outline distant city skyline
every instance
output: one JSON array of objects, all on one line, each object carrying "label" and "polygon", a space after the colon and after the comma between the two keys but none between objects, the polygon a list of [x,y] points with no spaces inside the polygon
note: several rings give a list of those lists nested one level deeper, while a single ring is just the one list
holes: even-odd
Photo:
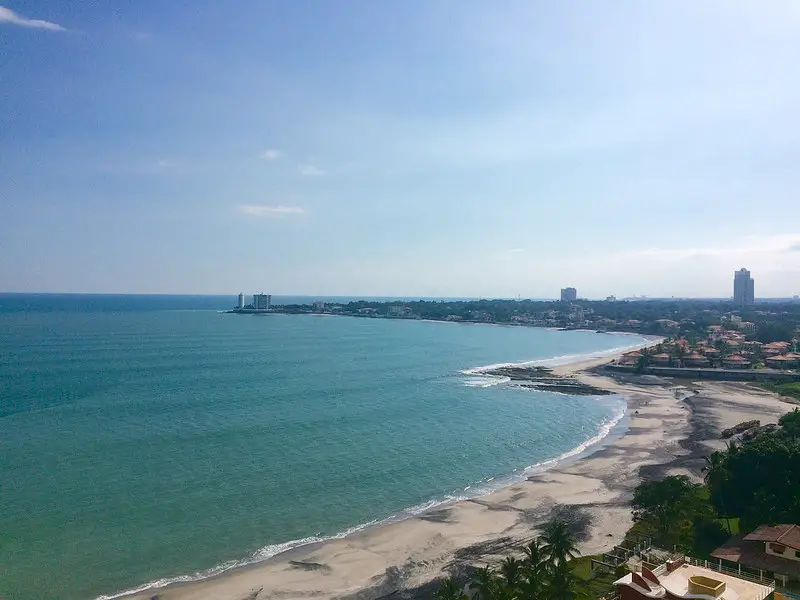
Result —
[{"label": "distant city skyline", "polygon": [[579,289],[581,297],[731,297],[731,273],[745,264],[757,277],[759,299],[800,294],[800,121],[796,117],[800,84],[791,74],[800,50],[800,13],[794,0],[643,3],[630,0],[584,4],[579,11],[564,3],[415,0],[387,5],[368,2],[281,3],[240,0],[234,9],[218,0],[198,0],[187,7],[150,0],[112,5],[71,0],[0,0],[4,100],[0,121],[0,292],[228,293],[264,289],[282,295],[554,298],[567,282]]}]

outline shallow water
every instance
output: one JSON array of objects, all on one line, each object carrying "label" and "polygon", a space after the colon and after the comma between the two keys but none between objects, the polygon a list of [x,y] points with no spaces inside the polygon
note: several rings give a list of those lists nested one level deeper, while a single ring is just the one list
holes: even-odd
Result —
[{"label": "shallow water", "polygon": [[158,580],[267,557],[294,541],[337,535],[363,524],[410,514],[443,499],[483,493],[529,466],[563,455],[591,438],[603,435],[625,408],[619,397],[574,397],[520,389],[474,371],[481,365],[538,360],[609,350],[642,342],[637,337],[525,328],[317,316],[240,316],[201,310],[82,312],[57,311],[0,313],[0,508],[0,595],[9,598],[91,598]]}]

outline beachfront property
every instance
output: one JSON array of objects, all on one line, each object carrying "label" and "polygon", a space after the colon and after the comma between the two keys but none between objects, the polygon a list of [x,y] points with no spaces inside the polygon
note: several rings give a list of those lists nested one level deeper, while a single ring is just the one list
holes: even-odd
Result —
[{"label": "beachfront property", "polygon": [[239,293],[236,306],[229,312],[244,314],[262,313],[271,311],[271,302],[272,296],[267,294],[254,294],[252,297],[253,300],[251,304],[245,304],[245,296],[243,293]]},{"label": "beachfront property", "polygon": [[[671,375],[678,376],[681,369],[695,370],[695,375],[713,377],[716,371],[721,377],[727,373],[743,371],[752,373],[752,378],[776,378],[784,375],[793,378],[800,376],[800,354],[796,351],[798,340],[764,343],[749,338],[744,330],[725,328],[721,326],[713,325],[707,328],[707,337],[690,341],[682,337],[669,338],[651,348],[639,352],[623,354],[610,368],[625,368],[656,369],[658,373],[667,374],[663,369],[669,369]],[[730,325],[748,329],[749,323],[734,315],[724,318]]]},{"label": "beachfront property", "polygon": [[651,569],[643,565],[639,566],[640,572],[629,573],[614,582],[619,600],[651,600],[655,599],[678,600],[762,600],[774,591],[774,580],[737,574],[735,571],[722,569],[718,566],[686,557],[681,557]]},{"label": "beachfront property", "polygon": [[750,368],[752,363],[740,354],[735,354],[722,358],[722,367],[729,369],[746,369]]},{"label": "beachfront property", "polygon": [[800,581],[800,524],[783,524],[773,526],[761,525],[751,533],[743,536],[737,535],[711,553],[712,558],[731,563],[738,569],[744,568],[769,573],[785,587],[789,581]]}]

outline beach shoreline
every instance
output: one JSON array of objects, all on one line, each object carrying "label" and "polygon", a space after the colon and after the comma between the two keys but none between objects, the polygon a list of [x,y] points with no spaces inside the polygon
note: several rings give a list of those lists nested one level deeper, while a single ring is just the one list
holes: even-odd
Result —
[{"label": "beach shoreline", "polygon": [[[611,377],[593,371],[613,358],[606,355],[551,367],[553,373],[624,396],[627,406],[625,430],[612,429],[598,442],[549,469],[531,474],[483,496],[441,503],[429,510],[400,520],[368,526],[344,537],[309,543],[254,563],[230,569],[204,579],[102,597],[148,600],[157,595],[159,600],[209,599],[252,600],[265,597],[378,598],[390,593],[407,598],[420,597],[438,578],[458,573],[472,566],[495,562],[535,535],[535,526],[565,509],[579,515],[588,524],[578,546],[584,554],[598,553],[621,541],[631,524],[630,495],[641,478],[682,472],[699,479],[700,453],[712,450],[719,430],[730,425],[731,418],[713,407],[715,397],[735,391],[733,403],[739,410],[725,409],[741,420],[760,417],[765,422],[774,421],[790,408],[771,393],[752,390],[740,384],[696,383],[691,389],[659,378],[645,376]],[[698,435],[698,422],[702,420],[705,431]],[[652,338],[643,346],[658,343]],[[704,410],[701,420],[695,416]]]}]

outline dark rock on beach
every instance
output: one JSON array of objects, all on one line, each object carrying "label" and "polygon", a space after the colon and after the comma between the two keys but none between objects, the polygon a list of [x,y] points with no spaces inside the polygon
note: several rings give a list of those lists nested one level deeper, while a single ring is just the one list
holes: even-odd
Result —
[{"label": "dark rock on beach", "polygon": [[502,377],[507,377],[520,386],[538,390],[562,393],[572,395],[608,395],[614,393],[583,383],[572,377],[554,374],[552,370],[545,367],[538,366],[524,367],[510,366],[508,367],[499,367],[485,372],[486,375]]}]

